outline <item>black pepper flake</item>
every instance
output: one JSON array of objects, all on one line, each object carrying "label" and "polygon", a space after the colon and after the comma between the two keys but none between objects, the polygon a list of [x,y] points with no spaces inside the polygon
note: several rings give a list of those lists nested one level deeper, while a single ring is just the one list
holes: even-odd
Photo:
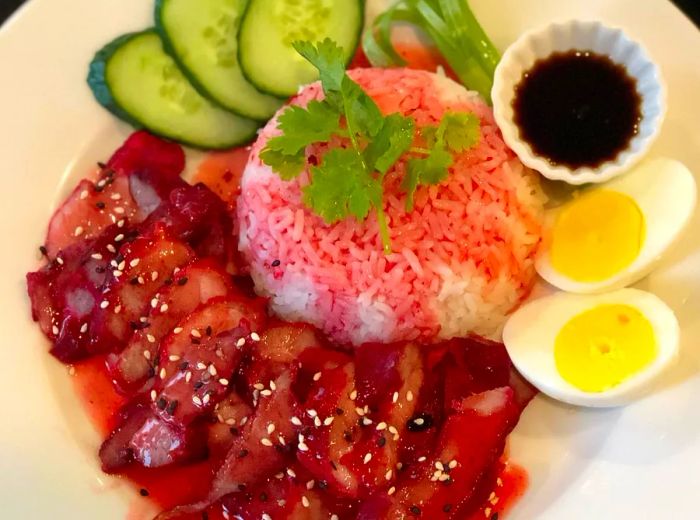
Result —
[{"label": "black pepper flake", "polygon": [[[188,281],[188,277],[184,276],[177,281],[177,285],[182,286],[184,286]],[[172,284],[172,281],[171,282]]]},{"label": "black pepper flake", "polygon": [[246,487],[246,485],[242,483],[240,484],[238,484],[238,490],[241,491],[245,491]]},{"label": "black pepper flake", "polygon": [[191,343],[197,345],[201,344],[201,340],[197,338],[192,337],[191,339]]},{"label": "black pepper flake", "polygon": [[98,266],[95,269],[96,272],[100,274],[102,274],[106,272],[106,269],[104,267]]},{"label": "black pepper flake", "polygon": [[335,410],[336,415],[340,416],[344,414],[344,410],[343,409],[338,407]]},{"label": "black pepper flake", "polygon": [[179,404],[180,403],[176,400],[172,400],[168,405],[166,410],[169,415],[174,415],[175,412]]},{"label": "black pepper flake", "polygon": [[95,205],[97,209],[103,210],[106,206],[106,205],[104,202],[100,201],[98,201]]},{"label": "black pepper flake", "polygon": [[266,502],[268,499],[268,497],[266,493],[265,492],[261,492],[259,496],[260,501],[262,502]]},{"label": "black pepper flake", "polygon": [[138,277],[134,277],[128,282],[132,285],[138,285],[139,283]]},{"label": "black pepper flake", "polygon": [[278,259],[274,260],[271,265],[273,266],[271,267],[278,267],[281,263],[282,262]]},{"label": "black pepper flake", "polygon": [[42,244],[39,248],[39,250],[43,256],[46,256],[48,252],[47,248],[43,245]]},{"label": "black pepper flake", "polygon": [[125,260],[124,256],[122,253],[118,253],[115,257],[114,259],[116,263],[120,263],[124,260]]},{"label": "black pepper flake", "polygon": [[195,390],[199,390],[205,384],[201,381],[199,381],[194,384],[194,388]]},{"label": "black pepper flake", "polygon": [[94,191],[98,193],[102,192],[104,190],[104,186],[100,185],[97,185],[94,187]]},{"label": "black pepper flake", "polygon": [[383,436],[382,436],[378,439],[377,444],[380,447],[384,447],[386,444],[386,438]]},{"label": "black pepper flake", "polygon": [[201,515],[202,516],[202,520],[209,520],[209,516],[207,512],[205,511],[203,511]]},{"label": "black pepper flake", "polygon": [[344,440],[350,443],[353,440],[351,432],[348,430],[347,430],[343,432],[343,436]]},{"label": "black pepper flake", "polygon": [[155,369],[154,367],[150,367],[148,371],[148,377],[150,378],[155,376]]},{"label": "black pepper flake", "polygon": [[232,436],[239,436],[240,433],[238,428],[233,426],[229,428],[229,430]]},{"label": "black pepper flake", "polygon": [[158,399],[157,403],[156,403],[158,408],[162,410],[165,409],[167,405],[167,401],[163,398],[162,397]]},{"label": "black pepper flake", "polygon": [[337,470],[337,465],[333,462],[335,461],[330,460],[329,462],[331,467],[332,467],[333,470]]},{"label": "black pepper flake", "polygon": [[452,505],[448,503],[444,505],[442,509],[444,511],[442,512],[448,513],[451,511],[452,507]]},{"label": "black pepper flake", "polygon": [[160,362],[160,353],[157,353],[154,359],[154,365],[155,367],[159,366]]},{"label": "black pepper flake", "polygon": [[418,516],[421,514],[421,511],[419,507],[415,505],[414,505],[410,507],[410,512],[415,515]]},{"label": "black pepper flake", "polygon": [[102,170],[106,169],[107,165],[103,162],[98,161],[97,164],[98,168],[100,168]]},{"label": "black pepper flake", "polygon": [[183,361],[179,366],[179,370],[182,371],[183,371],[187,370],[189,366],[189,362],[185,361]]},{"label": "black pepper flake", "polygon": [[320,480],[319,482],[318,480],[317,486],[320,490],[324,490],[328,488],[328,482],[324,480]]},{"label": "black pepper flake", "polygon": [[167,278],[164,280],[164,284],[167,285],[172,285],[173,281],[171,278]]},{"label": "black pepper flake", "polygon": [[143,488],[142,487],[139,491],[140,495],[144,497],[150,496],[149,495],[149,493],[147,489]]},{"label": "black pepper flake", "polygon": [[211,336],[213,331],[212,327],[210,325],[206,327],[205,331],[207,336]]},{"label": "black pepper flake", "polygon": [[249,454],[249,451],[246,449],[241,449],[238,454],[238,458],[241,459],[245,457]]},{"label": "black pepper flake", "polygon": [[499,516],[498,512],[496,512],[491,516],[491,520],[498,520]]}]

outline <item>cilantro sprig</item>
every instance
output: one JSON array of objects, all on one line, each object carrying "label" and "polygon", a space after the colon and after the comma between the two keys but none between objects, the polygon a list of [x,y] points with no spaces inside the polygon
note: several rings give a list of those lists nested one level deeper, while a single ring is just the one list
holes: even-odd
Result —
[{"label": "cilantro sprig", "polygon": [[389,228],[384,210],[384,177],[399,159],[407,158],[407,172],[401,185],[406,194],[406,211],[412,211],[414,203],[414,194],[418,186],[439,184],[446,178],[454,160],[453,153],[460,153],[476,145],[481,137],[479,118],[470,113],[446,113],[438,125],[423,127],[418,133],[412,118],[395,113],[384,116],[374,101],[346,73],[341,49],[329,38],[315,45],[309,42],[294,42],[294,48],[318,69],[325,99],[310,101],[306,107],[290,106],[278,118],[279,135],[270,139],[261,153],[261,159],[285,180],[295,179],[307,167],[306,150],[310,145],[341,142],[343,146],[331,146],[310,170],[310,181],[303,189],[303,203],[330,224],[352,216],[359,221],[366,219],[372,209],[376,212],[384,252],[391,253]]}]

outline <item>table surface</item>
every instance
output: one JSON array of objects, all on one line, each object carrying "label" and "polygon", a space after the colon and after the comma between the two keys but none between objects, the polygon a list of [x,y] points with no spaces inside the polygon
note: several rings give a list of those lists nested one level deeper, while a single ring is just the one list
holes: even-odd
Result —
[{"label": "table surface", "polygon": [[[700,0],[672,0],[675,4],[687,14],[694,22],[700,28]],[[6,20],[18,6],[19,6],[26,0],[0,0],[0,24]],[[58,2],[62,0],[54,0]]]}]

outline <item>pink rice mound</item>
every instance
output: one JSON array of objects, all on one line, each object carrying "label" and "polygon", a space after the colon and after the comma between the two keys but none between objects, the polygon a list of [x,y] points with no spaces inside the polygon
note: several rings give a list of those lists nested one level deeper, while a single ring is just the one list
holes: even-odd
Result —
[{"label": "pink rice mound", "polygon": [[[431,341],[475,333],[496,338],[506,317],[530,291],[535,277],[533,262],[540,241],[544,198],[536,174],[524,167],[503,142],[489,106],[475,93],[440,75],[413,69],[367,69],[350,70],[350,75],[374,99],[384,114],[397,112],[414,117],[417,127],[438,124],[445,112],[472,112],[481,119],[481,139],[477,147],[457,155],[447,180],[437,186],[421,187],[415,193],[415,210],[405,211],[405,196],[400,187],[407,163],[400,161],[386,177],[384,209],[388,218],[393,253],[384,254],[374,213],[363,223],[350,218],[329,226],[302,204],[301,189],[309,181],[308,169],[295,181],[285,182],[258,158],[268,139],[279,134],[275,118],[261,131],[244,173],[238,207],[240,229],[239,248],[245,258],[259,294],[270,298],[271,311],[286,320],[308,322],[317,326],[341,344],[411,340]],[[310,100],[323,98],[322,90],[317,82],[304,88],[290,103],[305,106]],[[315,155],[321,150],[308,149],[307,159]]]}]

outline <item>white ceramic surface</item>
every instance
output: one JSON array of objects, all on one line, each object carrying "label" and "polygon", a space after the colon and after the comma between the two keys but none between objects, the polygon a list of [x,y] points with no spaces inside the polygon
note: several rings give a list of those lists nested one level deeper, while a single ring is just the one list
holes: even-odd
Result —
[{"label": "white ceramic surface", "polygon": [[[1,332],[0,397],[3,414],[0,424],[0,517],[11,519],[104,520],[145,519],[145,504],[121,483],[100,473],[94,454],[99,441],[81,407],[75,404],[67,370],[46,355],[46,342],[30,319],[23,275],[36,264],[36,252],[54,203],[86,169],[109,154],[130,131],[95,104],[84,82],[87,64],[96,49],[117,34],[146,27],[152,14],[151,0],[33,0],[0,31],[0,64],[3,68],[0,102],[0,174],[4,180],[0,196],[0,229],[3,242],[0,263]],[[696,214],[689,233],[670,258],[640,285],[658,295],[674,309],[681,326],[680,363],[658,384],[653,395],[622,409],[603,411],[574,409],[539,396],[527,409],[509,442],[511,459],[529,470],[530,482],[527,493],[509,516],[509,520],[595,520],[696,518],[700,475],[695,469],[700,461],[700,416],[697,403],[700,385],[700,220]],[[668,112],[664,128],[651,152],[679,159],[697,174],[700,170],[700,32],[667,0],[471,0],[476,13],[499,49],[504,49],[526,30],[557,20],[599,19],[610,25],[623,27],[634,39],[642,41],[661,68],[668,85]],[[378,4],[371,0],[368,11],[377,12]]]},{"label": "white ceramic surface", "polygon": [[[495,117],[506,142],[526,165],[536,170],[549,179],[561,180],[574,185],[603,182],[623,173],[636,163],[648,150],[660,131],[666,109],[665,90],[659,69],[649,56],[643,45],[631,39],[622,29],[609,27],[598,21],[573,20],[563,23],[553,23],[541,28],[531,30],[523,34],[504,52],[503,57],[496,70],[492,95]],[[546,58],[557,52],[565,52],[572,50],[590,51],[608,56],[616,63],[621,64],[636,81],[636,86],[641,98],[641,120],[636,134],[625,149],[612,160],[595,167],[582,167],[573,169],[564,165],[551,163],[546,157],[538,155],[527,141],[521,138],[519,129],[514,120],[513,102],[516,96],[516,88],[525,74],[538,60]]]}]

